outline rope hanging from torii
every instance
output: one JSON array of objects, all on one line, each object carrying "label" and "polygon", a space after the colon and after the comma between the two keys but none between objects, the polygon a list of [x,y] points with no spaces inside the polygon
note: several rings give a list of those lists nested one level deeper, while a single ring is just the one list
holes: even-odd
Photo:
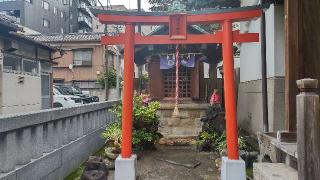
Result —
[{"label": "rope hanging from torii", "polygon": [[179,49],[179,45],[176,45],[176,83],[175,87],[176,85],[175,94],[175,105],[173,113],[173,117],[178,117],[179,115],[178,103],[180,102],[178,102],[179,96],[179,55],[180,57]]}]

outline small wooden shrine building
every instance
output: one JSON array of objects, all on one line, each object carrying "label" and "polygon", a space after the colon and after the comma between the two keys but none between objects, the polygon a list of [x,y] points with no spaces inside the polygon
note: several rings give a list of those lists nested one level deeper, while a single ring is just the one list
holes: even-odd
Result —
[{"label": "small wooden shrine building", "polygon": [[[180,61],[179,72],[179,103],[183,104],[198,103],[207,103],[208,96],[211,94],[208,85],[208,77],[205,77],[204,73],[209,71],[209,67],[215,69],[216,64],[221,60],[221,46],[218,44],[209,44],[205,45],[195,44],[183,45],[179,46],[179,57]],[[151,99],[160,101],[163,103],[170,103],[174,102],[175,98],[176,74],[175,58],[176,54],[176,45],[144,45],[136,48],[135,57],[135,63],[139,65],[147,63],[149,80],[147,89]],[[188,34],[207,34],[209,33],[199,26],[195,25],[191,25],[187,27]],[[161,26],[148,35],[165,35],[169,34],[169,26]],[[216,74],[211,74],[212,78],[216,78]],[[205,66],[204,63],[210,63],[210,65]]]}]

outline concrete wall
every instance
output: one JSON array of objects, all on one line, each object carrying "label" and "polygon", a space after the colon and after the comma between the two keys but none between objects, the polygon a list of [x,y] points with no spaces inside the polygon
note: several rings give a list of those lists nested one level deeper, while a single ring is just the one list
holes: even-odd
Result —
[{"label": "concrete wall", "polygon": [[13,116],[0,117],[0,180],[33,179],[59,180],[64,178],[69,174],[79,167],[79,165],[95,152],[103,146],[104,141],[101,137],[101,133],[109,123],[114,122],[116,116],[107,110],[119,102],[111,101],[110,102],[98,103],[71,108],[64,108],[49,110],[45,110],[32,113],[21,114]]},{"label": "concrete wall", "polygon": [[[276,131],[284,128],[284,87],[285,65],[284,23],[284,9],[283,5],[271,5],[269,9],[266,12],[266,31],[267,67],[268,89],[268,107],[270,131]],[[238,121],[241,127],[254,134],[258,131],[263,130],[262,117],[263,119],[262,108],[262,99],[261,76],[261,48],[260,43],[245,43],[240,46],[241,50],[240,61],[240,81],[238,97]],[[241,30],[243,33],[248,32],[260,32],[260,19],[258,19],[253,21],[241,23]],[[256,0],[250,0],[246,1],[242,0],[242,6],[256,5],[259,2]]]}]

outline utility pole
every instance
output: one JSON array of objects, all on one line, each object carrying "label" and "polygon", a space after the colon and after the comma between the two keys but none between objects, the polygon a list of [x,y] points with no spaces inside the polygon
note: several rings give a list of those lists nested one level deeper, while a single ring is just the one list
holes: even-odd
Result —
[{"label": "utility pole", "polygon": [[[139,84],[139,91],[140,95],[142,91],[142,82],[143,84],[142,79],[142,69],[143,65],[139,65],[138,68]],[[138,12],[141,12],[141,0],[137,0],[137,8]],[[138,24],[138,31],[141,35],[141,26],[142,25]]]}]

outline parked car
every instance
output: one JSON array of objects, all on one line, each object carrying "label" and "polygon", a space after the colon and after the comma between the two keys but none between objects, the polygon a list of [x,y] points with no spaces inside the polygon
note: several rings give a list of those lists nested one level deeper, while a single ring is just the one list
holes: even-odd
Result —
[{"label": "parked car", "polygon": [[58,88],[54,86],[53,89],[53,106],[54,108],[63,107],[73,107],[78,106],[82,104],[83,104],[82,99],[80,97],[67,94],[65,94],[58,89]]},{"label": "parked car", "polygon": [[99,102],[99,98],[96,96],[92,96],[82,93],[81,89],[79,87],[67,85],[55,85],[57,88],[65,94],[67,94],[80,97],[82,100],[84,104],[86,104],[94,102]]}]

